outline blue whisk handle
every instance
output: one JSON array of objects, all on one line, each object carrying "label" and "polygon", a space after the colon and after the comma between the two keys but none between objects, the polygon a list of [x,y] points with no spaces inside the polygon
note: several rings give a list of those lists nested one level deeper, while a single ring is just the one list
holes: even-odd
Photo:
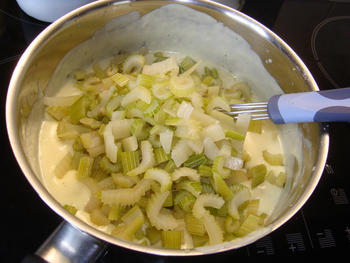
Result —
[{"label": "blue whisk handle", "polygon": [[350,88],[341,88],[343,89],[338,89],[319,91],[295,93],[278,95],[271,97],[268,103],[268,113],[271,120],[277,124],[307,122],[350,122]]}]

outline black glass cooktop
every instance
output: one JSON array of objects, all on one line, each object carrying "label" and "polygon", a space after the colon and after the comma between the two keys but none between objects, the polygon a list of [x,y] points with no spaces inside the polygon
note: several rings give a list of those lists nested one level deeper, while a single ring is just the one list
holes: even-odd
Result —
[{"label": "black glass cooktop", "polygon": [[[269,235],[246,247],[219,254],[187,258],[179,258],[165,257],[143,254],[117,247],[110,247],[98,262],[214,262],[229,262],[261,256],[289,256],[346,255],[350,248],[350,178],[349,174],[350,124],[346,123],[329,124],[330,140],[330,149],[326,168],[318,185],[311,197],[298,213],[284,225]],[[8,83],[17,61],[27,46],[48,24],[29,17],[20,10],[15,0],[1,0],[0,5],[0,58],[1,140],[1,217],[0,262],[19,262],[27,255],[34,252],[59,224],[63,220],[44,204],[28,183],[19,168],[13,156],[8,140],[5,121],[5,102]],[[273,1],[247,0],[241,11],[254,18],[274,31],[292,47],[310,69],[321,89],[330,89],[342,87],[350,87],[350,2],[345,0],[314,0],[310,1],[298,0]]]}]

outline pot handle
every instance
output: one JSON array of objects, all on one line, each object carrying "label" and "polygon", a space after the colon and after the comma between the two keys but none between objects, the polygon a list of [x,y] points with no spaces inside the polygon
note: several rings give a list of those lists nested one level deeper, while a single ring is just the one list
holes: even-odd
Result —
[{"label": "pot handle", "polygon": [[63,221],[56,229],[46,241],[41,246],[35,253],[34,255],[29,255],[24,258],[21,263],[69,263],[73,262],[80,263],[86,263],[95,262],[105,251],[107,247],[107,243],[88,234],[79,230],[67,222]]}]

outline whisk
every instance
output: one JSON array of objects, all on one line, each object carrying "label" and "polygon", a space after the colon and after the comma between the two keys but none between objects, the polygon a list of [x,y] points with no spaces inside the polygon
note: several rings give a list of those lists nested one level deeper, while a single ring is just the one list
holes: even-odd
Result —
[{"label": "whisk", "polygon": [[230,105],[230,111],[226,111],[220,108],[219,110],[235,118],[240,114],[246,113],[251,115],[252,120],[271,119],[276,124],[292,123],[311,122],[350,122],[350,88],[343,88],[330,90],[305,92],[285,94],[273,96],[266,102],[261,102],[237,104]]}]

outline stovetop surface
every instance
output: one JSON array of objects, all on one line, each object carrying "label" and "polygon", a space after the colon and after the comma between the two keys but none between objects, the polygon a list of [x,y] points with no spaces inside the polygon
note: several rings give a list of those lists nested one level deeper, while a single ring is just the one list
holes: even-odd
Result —
[{"label": "stovetop surface", "polygon": [[[243,259],[267,255],[272,257],[285,256],[347,255],[350,247],[350,180],[349,171],[350,127],[349,123],[329,124],[330,146],[327,164],[322,177],[312,196],[294,217],[274,232],[252,244],[239,249],[213,255],[193,257],[166,257],[144,254],[117,247],[110,247],[107,252],[98,262],[102,263],[115,262],[196,262],[232,262],[237,259]],[[1,194],[2,199],[0,252],[1,262],[20,262],[25,256],[34,252],[38,248],[60,223],[63,220],[45,205],[26,180],[17,164],[8,141],[5,119],[5,104],[8,85],[13,70],[22,53],[29,44],[48,24],[32,18],[22,12],[15,1],[2,0],[0,4],[0,57],[1,125],[1,161],[2,165]],[[345,0],[321,1],[285,0],[275,1],[246,0],[241,11],[262,23],[276,33],[294,49],[310,70],[321,89],[328,89],[350,87],[350,2]]]}]

